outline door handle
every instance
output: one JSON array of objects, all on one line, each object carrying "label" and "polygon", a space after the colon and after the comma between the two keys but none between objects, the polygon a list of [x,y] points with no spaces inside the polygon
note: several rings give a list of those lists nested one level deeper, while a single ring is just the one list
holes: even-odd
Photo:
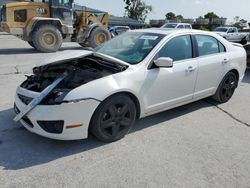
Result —
[{"label": "door handle", "polygon": [[191,66],[189,66],[186,70],[186,72],[191,72],[195,71],[196,68],[195,68]]},{"label": "door handle", "polygon": [[225,64],[229,62],[229,59],[228,58],[224,58],[222,62],[223,63]]}]

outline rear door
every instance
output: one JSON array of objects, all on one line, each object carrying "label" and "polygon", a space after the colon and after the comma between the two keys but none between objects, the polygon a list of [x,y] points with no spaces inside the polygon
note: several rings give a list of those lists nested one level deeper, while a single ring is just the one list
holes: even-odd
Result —
[{"label": "rear door", "polygon": [[197,59],[199,64],[199,69],[196,86],[194,96],[196,98],[203,97],[211,95],[215,93],[220,82],[224,74],[224,66],[230,61],[227,56],[225,47],[215,38],[211,36],[207,35],[195,35],[195,39],[197,46],[197,51],[198,55]]}]

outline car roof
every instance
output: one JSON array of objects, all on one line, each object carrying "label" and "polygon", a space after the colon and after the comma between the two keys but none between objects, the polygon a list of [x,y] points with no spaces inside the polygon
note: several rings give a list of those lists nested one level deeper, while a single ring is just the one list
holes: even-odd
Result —
[{"label": "car roof", "polygon": [[151,33],[162,34],[168,36],[166,35],[175,34],[206,34],[213,35],[213,33],[211,32],[199,30],[189,29],[182,30],[178,29],[174,29],[160,28],[151,28],[147,29],[143,29],[133,30],[130,32],[136,32]]},{"label": "car roof", "polygon": [[177,24],[188,25],[192,25],[188,23],[180,23],[172,22],[170,23],[164,23],[167,24]]}]

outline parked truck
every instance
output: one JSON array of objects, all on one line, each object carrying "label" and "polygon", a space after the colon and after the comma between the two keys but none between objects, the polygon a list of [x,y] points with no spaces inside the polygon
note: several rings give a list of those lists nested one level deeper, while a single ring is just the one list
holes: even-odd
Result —
[{"label": "parked truck", "polygon": [[220,35],[226,39],[231,42],[235,42],[240,43],[243,45],[245,45],[246,44],[248,39],[249,33],[245,33],[239,32],[237,28],[235,27],[218,27],[213,31],[216,33]]},{"label": "parked truck", "polygon": [[34,2],[33,0],[27,1],[8,3],[1,8],[1,16],[0,21],[2,30],[16,36],[29,43],[33,47],[39,51],[44,52],[55,52],[60,48],[63,42],[76,42],[83,46],[95,48],[97,46],[111,38],[110,33],[107,28],[109,20],[109,14],[105,12],[91,12],[86,10],[86,7],[80,6],[76,9],[73,5],[73,0],[41,0],[41,2]]}]

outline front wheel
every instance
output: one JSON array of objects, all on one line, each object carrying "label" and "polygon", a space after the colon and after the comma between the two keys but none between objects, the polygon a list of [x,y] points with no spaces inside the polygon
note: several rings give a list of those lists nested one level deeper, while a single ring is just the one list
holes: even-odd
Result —
[{"label": "front wheel", "polygon": [[220,84],[215,95],[214,94],[213,99],[217,101],[217,102],[224,103],[229,101],[233,95],[238,83],[238,80],[236,74],[232,72],[228,72]]},{"label": "front wheel", "polygon": [[61,47],[63,40],[62,35],[58,28],[56,26],[52,25],[40,25],[35,31],[32,36],[32,42],[35,48],[40,51],[46,53],[55,52]]},{"label": "front wheel", "polygon": [[106,142],[111,142],[116,141],[122,138],[129,132],[135,121],[136,117],[136,108],[134,103],[132,99],[129,97],[125,95],[116,95],[109,98],[102,102],[95,112],[92,118],[90,125],[90,129],[93,134],[100,140]]},{"label": "front wheel", "polygon": [[88,39],[88,43],[89,47],[95,48],[101,44],[111,39],[111,36],[109,31],[104,27],[99,26],[99,27],[94,28],[92,32],[91,32],[89,37]]}]

